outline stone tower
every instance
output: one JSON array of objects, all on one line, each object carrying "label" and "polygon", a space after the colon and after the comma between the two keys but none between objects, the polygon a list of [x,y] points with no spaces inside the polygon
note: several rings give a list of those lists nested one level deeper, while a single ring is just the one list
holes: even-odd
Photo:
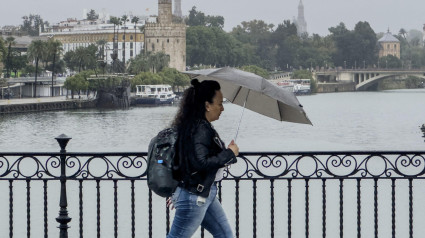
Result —
[{"label": "stone tower", "polygon": [[154,53],[159,52],[163,52],[170,56],[169,68],[174,68],[180,71],[184,71],[186,67],[186,25],[183,23],[174,23],[172,20],[172,0],[158,0],[158,16],[157,23],[146,23],[145,28],[145,51]]},{"label": "stone tower", "polygon": [[181,0],[174,0],[174,15],[178,17],[182,17],[181,2]]},{"label": "stone tower", "polygon": [[307,24],[304,17],[304,7],[302,1],[303,0],[300,0],[298,8],[298,15],[296,23],[297,29],[298,34],[300,35],[304,33],[307,33]]},{"label": "stone tower", "polygon": [[163,24],[168,24],[172,22],[172,0],[159,0],[158,3],[158,23]]}]

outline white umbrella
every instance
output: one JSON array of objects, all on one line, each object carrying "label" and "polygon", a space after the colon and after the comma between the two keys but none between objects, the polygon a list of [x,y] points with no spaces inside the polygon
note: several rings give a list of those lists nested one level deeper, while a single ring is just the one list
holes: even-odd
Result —
[{"label": "white umbrella", "polygon": [[312,124],[293,92],[273,84],[262,77],[252,73],[228,67],[223,68],[209,69],[190,71],[183,72],[189,75],[192,79],[196,78],[200,81],[207,80],[214,80],[219,82],[224,97],[231,102],[239,105],[258,113],[277,120],[297,123]]}]

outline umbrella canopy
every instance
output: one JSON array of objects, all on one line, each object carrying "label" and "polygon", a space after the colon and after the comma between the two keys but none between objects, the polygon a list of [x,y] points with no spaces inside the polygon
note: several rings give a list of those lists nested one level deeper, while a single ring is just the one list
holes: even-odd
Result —
[{"label": "umbrella canopy", "polygon": [[258,75],[248,72],[228,67],[223,68],[199,70],[183,72],[189,75],[192,79],[196,78],[200,81],[207,80],[214,80],[219,82],[224,97],[231,102],[239,105],[258,113],[277,120],[297,123],[312,124],[293,92],[275,85]]}]

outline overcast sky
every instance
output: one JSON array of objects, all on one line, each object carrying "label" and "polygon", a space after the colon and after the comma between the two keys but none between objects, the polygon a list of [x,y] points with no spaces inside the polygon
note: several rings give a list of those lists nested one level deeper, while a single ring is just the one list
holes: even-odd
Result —
[{"label": "overcast sky", "polygon": [[[329,27],[336,26],[341,22],[345,23],[348,29],[353,29],[355,24],[359,21],[368,21],[376,33],[381,32],[386,32],[388,28],[396,35],[401,27],[407,30],[414,29],[422,31],[425,20],[425,1],[420,0],[303,0],[305,11],[305,18],[307,22],[307,29],[309,33],[316,33],[327,36]],[[115,16],[121,16],[131,12],[135,15],[157,14],[157,0],[123,0],[119,1],[105,0],[18,0],[5,2],[0,9],[0,26],[22,24],[22,15],[37,14],[51,23],[56,23],[67,18],[76,18],[81,19],[83,15],[83,9],[93,9],[99,12],[103,10]],[[276,25],[286,20],[292,20],[297,17],[299,0],[182,0],[182,11],[185,16],[193,6],[207,15],[222,15],[225,19],[225,30],[229,31],[243,21],[249,21],[255,19],[260,19]]]}]

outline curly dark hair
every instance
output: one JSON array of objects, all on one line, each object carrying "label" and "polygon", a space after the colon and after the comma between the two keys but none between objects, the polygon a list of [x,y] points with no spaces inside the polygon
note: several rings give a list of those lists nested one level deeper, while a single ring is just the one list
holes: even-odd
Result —
[{"label": "curly dark hair", "polygon": [[191,140],[193,131],[199,121],[205,118],[206,107],[205,102],[213,103],[213,99],[216,94],[216,91],[220,90],[220,85],[218,82],[211,80],[205,80],[199,83],[198,79],[194,79],[190,82],[192,86],[185,90],[184,95],[180,103],[179,109],[172,124],[172,127],[176,128],[178,133],[178,139],[176,151],[178,155],[174,160],[173,165],[174,170],[173,175],[179,181],[183,179],[185,175],[190,174],[191,166],[186,159],[194,150]]},{"label": "curly dark hair", "polygon": [[179,133],[182,128],[187,127],[191,128],[193,123],[200,119],[205,119],[205,114],[206,110],[205,105],[206,102],[213,103],[213,99],[217,91],[221,89],[220,85],[217,81],[211,80],[205,80],[199,83],[198,79],[194,79],[190,82],[192,86],[185,90],[179,109],[171,126],[178,128]]}]

